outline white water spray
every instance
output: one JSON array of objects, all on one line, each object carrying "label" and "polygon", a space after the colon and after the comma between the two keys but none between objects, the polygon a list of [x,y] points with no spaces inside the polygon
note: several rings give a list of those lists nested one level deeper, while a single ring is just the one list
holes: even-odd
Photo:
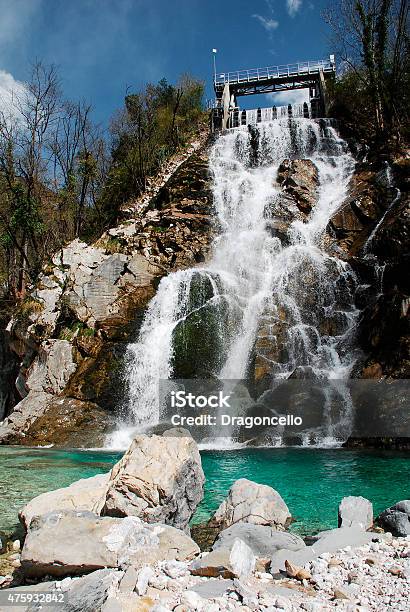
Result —
[{"label": "white water spray", "polygon": [[[267,123],[260,123],[251,131],[245,126],[231,130],[218,138],[211,151],[210,168],[213,178],[213,194],[218,224],[223,230],[214,240],[211,259],[206,266],[173,273],[162,279],[155,296],[149,306],[137,341],[129,345],[127,355],[129,399],[126,417],[109,441],[111,447],[126,447],[134,432],[158,423],[161,417],[158,395],[158,380],[171,378],[173,374],[175,329],[196,312],[223,304],[225,315],[219,317],[217,333],[221,359],[209,365],[209,370],[220,379],[241,379],[246,376],[259,327],[267,313],[277,313],[286,322],[284,355],[279,361],[271,360],[269,365],[273,378],[287,378],[296,368],[308,366],[319,378],[342,379],[349,375],[354,360],[351,339],[357,314],[353,304],[354,275],[347,264],[329,256],[323,249],[322,238],[329,219],[343,202],[354,166],[353,158],[329,121],[298,118],[283,118]],[[277,237],[271,228],[283,210],[283,197],[275,179],[279,165],[286,158],[311,159],[318,169],[319,177],[318,201],[307,220],[297,219],[288,224],[286,239]],[[192,300],[193,286],[199,279],[208,288],[201,299]],[[335,423],[330,423],[324,442],[332,438]],[[325,324],[337,326],[337,331],[329,334]],[[348,421],[347,413],[340,418]]]}]

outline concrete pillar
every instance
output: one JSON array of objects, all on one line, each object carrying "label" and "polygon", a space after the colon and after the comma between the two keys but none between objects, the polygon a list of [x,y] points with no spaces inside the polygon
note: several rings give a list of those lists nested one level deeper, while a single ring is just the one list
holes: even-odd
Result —
[{"label": "concrete pillar", "polygon": [[229,122],[229,115],[231,99],[230,89],[228,83],[226,83],[223,90],[222,99],[223,116],[222,119],[222,129],[227,129]]},{"label": "concrete pillar", "polygon": [[329,104],[326,84],[324,74],[322,69],[320,69],[319,72],[319,88],[322,107],[323,112],[323,116],[327,117]]}]

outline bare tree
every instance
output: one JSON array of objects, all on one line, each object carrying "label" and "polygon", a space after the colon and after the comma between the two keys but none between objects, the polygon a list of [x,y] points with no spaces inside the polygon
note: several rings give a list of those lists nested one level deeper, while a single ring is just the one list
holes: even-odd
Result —
[{"label": "bare tree", "polygon": [[102,164],[102,156],[106,154],[100,131],[91,123],[91,106],[83,102],[75,104],[63,101],[55,68],[38,63],[33,66],[30,81],[26,83],[24,91],[13,99],[10,112],[0,112],[0,236],[9,291],[17,297],[24,297],[27,282],[35,280],[46,258],[64,243],[80,234],[90,207],[95,206],[104,180],[102,175],[106,170],[106,159]]},{"label": "bare tree", "polygon": [[407,0],[338,0],[324,14],[325,19],[332,29],[333,33],[332,41],[341,60],[356,76],[358,80],[367,91],[376,129],[379,134],[391,128],[400,121],[400,114],[406,107],[397,103],[399,94],[404,84],[403,78],[408,68],[409,41],[408,36],[408,18],[409,10]]}]

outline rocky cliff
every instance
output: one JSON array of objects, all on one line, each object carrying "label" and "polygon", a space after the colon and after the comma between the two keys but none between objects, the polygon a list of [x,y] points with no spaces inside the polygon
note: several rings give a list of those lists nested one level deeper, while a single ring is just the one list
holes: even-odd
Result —
[{"label": "rocky cliff", "polygon": [[[175,270],[195,266],[207,259],[213,229],[213,205],[206,144],[202,141],[190,151],[186,160],[160,180],[145,199],[124,208],[124,222],[105,233],[92,245],[76,240],[57,253],[44,269],[36,286],[18,309],[7,328],[4,358],[11,364],[4,380],[16,377],[16,383],[2,404],[9,415],[0,426],[0,443],[41,444],[53,443],[68,446],[100,445],[110,429],[127,390],[122,376],[125,347],[128,340],[136,336],[146,307],[163,275]],[[358,161],[346,202],[330,220],[324,239],[328,253],[352,264],[359,280],[355,303],[361,311],[358,337],[363,356],[356,365],[353,376],[361,378],[408,378],[410,374],[408,314],[409,299],[408,271],[409,208],[408,159],[375,164]],[[285,244],[289,227],[293,220],[305,221],[317,202],[318,172],[311,160],[288,160],[280,166],[276,181],[281,190],[280,197],[272,203],[268,223],[271,233]],[[249,376],[263,388],[275,372],[270,364],[286,360],[286,337],[287,312],[283,310],[265,312],[260,320]],[[319,303],[312,271],[306,268],[300,291],[312,288],[305,306],[313,312]],[[323,333],[337,336],[340,323],[333,312],[321,324]],[[184,352],[175,364],[176,371],[186,371],[189,364],[197,369],[199,354],[194,358]],[[299,369],[293,373],[296,378],[309,378],[309,371]],[[215,350],[204,342],[203,351]],[[20,366],[16,372],[16,356]]]},{"label": "rocky cliff", "polygon": [[[178,269],[195,266],[206,259],[212,231],[212,198],[208,173],[206,137],[189,150],[188,158],[151,191],[150,197],[129,207],[124,222],[104,233],[96,243],[89,245],[76,239],[61,250],[43,270],[36,285],[18,309],[8,325],[4,355],[15,354],[20,362],[14,394],[21,399],[0,426],[1,443],[42,444],[54,443],[67,446],[82,446],[102,443],[105,435],[112,427],[114,409],[119,407],[126,391],[121,373],[126,341],[137,334],[145,308],[162,276]],[[4,408],[10,410],[13,404],[7,396],[3,402]]]},{"label": "rocky cliff", "polygon": [[356,296],[356,305],[361,309],[358,336],[364,355],[355,368],[354,376],[377,379],[383,377],[410,378],[410,345],[408,308],[410,303],[409,270],[410,218],[409,175],[410,164],[408,158],[369,164],[365,162],[358,163],[352,182],[349,196],[341,209],[334,215],[329,224],[328,232],[332,240],[330,250],[349,262],[357,273],[360,283]]}]

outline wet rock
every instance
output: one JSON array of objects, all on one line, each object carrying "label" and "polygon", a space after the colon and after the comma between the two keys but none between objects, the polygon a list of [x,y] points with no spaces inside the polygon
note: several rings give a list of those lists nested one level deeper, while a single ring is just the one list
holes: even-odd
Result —
[{"label": "wet rock", "polygon": [[284,528],[289,524],[291,517],[289,510],[279,493],[272,488],[266,485],[261,485],[246,479],[238,479],[231,487],[226,498],[219,507],[211,519],[211,524],[217,524],[225,528],[239,522],[256,524],[261,525],[269,525]]},{"label": "wet rock", "polygon": [[356,526],[366,530],[371,528],[373,524],[373,507],[370,501],[360,496],[357,497],[349,496],[342,499],[341,503],[339,504],[338,515],[338,527],[354,527]]},{"label": "wet rock", "polygon": [[385,188],[377,184],[375,171],[360,168],[353,174],[348,195],[341,208],[331,217],[328,227],[328,232],[336,237],[339,246],[344,253],[355,254],[362,247],[383,211],[383,201],[385,197]]},{"label": "wet rock", "polygon": [[376,520],[377,524],[381,526],[386,531],[391,532],[393,536],[405,536],[410,535],[410,500],[404,500],[395,504],[381,513]]},{"label": "wet rock", "polygon": [[69,486],[52,491],[44,493],[36,497],[23,507],[19,514],[19,519],[27,530],[33,517],[42,515],[48,513],[51,507],[54,511],[65,510],[85,510],[99,512],[98,504],[102,502],[102,497],[109,478],[109,473],[105,474],[99,474],[90,478],[80,479]]},{"label": "wet rock", "polygon": [[303,159],[296,159],[292,160],[286,159],[281,164],[278,169],[277,182],[281,185],[283,190],[295,201],[298,208],[304,213],[309,213],[317,201],[318,183],[318,172],[316,167],[311,160]]},{"label": "wet rock", "polygon": [[274,551],[284,548],[291,550],[298,550],[305,547],[304,541],[297,535],[286,532],[278,531],[269,526],[250,524],[252,523],[235,523],[234,525],[220,532],[219,536],[213,546],[213,550],[221,547],[229,547],[237,537],[239,538],[251,548],[256,557],[270,557]]},{"label": "wet rock", "polygon": [[[118,337],[112,342],[108,340],[104,341],[96,337],[77,336],[74,343],[77,348],[90,352],[81,362],[65,388],[64,395],[83,401],[94,402],[110,412],[114,412],[121,403],[125,393],[123,372],[125,367],[125,358],[127,343],[122,340],[129,338],[130,327],[134,327],[134,325],[124,327],[120,326],[116,328],[117,337],[124,333],[124,338]],[[91,349],[91,341],[86,348],[84,341],[87,337],[90,340],[95,339],[95,345]],[[136,322],[138,326],[138,316]]]},{"label": "wet rock", "polygon": [[10,333],[5,330],[0,330],[0,422],[9,413],[12,408],[20,399],[16,391],[15,384],[19,369],[19,360],[17,356],[13,351],[10,344]]},{"label": "wet rock", "polygon": [[215,549],[201,558],[194,560],[189,569],[193,575],[216,577],[220,576],[224,578],[247,577],[254,571],[255,567],[256,559],[251,549],[240,539],[236,538],[230,546],[221,546]]},{"label": "wet rock", "polygon": [[108,516],[138,516],[148,522],[163,522],[185,530],[203,494],[204,476],[201,465],[201,460],[196,443],[186,430],[169,430],[162,436],[138,435],[124,456],[112,469],[103,507],[102,514]]},{"label": "wet rock", "polygon": [[209,274],[196,273],[192,278],[190,284],[190,292],[187,310],[191,313],[182,319],[174,328],[172,341],[174,349],[172,360],[172,365],[174,376],[181,379],[198,378],[212,378],[221,368],[227,356],[227,349],[221,335],[221,328],[228,330],[232,324],[232,311],[224,298],[215,298],[212,284]]},{"label": "wet rock", "polygon": [[288,356],[286,344],[287,333],[289,326],[286,311],[281,308],[275,308],[264,312],[260,318],[254,349],[254,379],[260,392],[268,387],[273,374],[278,363],[286,362]]},{"label": "wet rock", "polygon": [[199,551],[197,545],[183,532],[167,525],[144,523],[136,517],[126,517],[122,519],[110,517],[100,517],[93,513],[85,511],[69,511],[65,510],[49,513],[32,519],[22,551],[21,562],[26,576],[40,577],[46,575],[57,576],[86,573],[105,567],[118,568],[132,565],[136,567],[168,559],[184,560],[193,558]]}]

